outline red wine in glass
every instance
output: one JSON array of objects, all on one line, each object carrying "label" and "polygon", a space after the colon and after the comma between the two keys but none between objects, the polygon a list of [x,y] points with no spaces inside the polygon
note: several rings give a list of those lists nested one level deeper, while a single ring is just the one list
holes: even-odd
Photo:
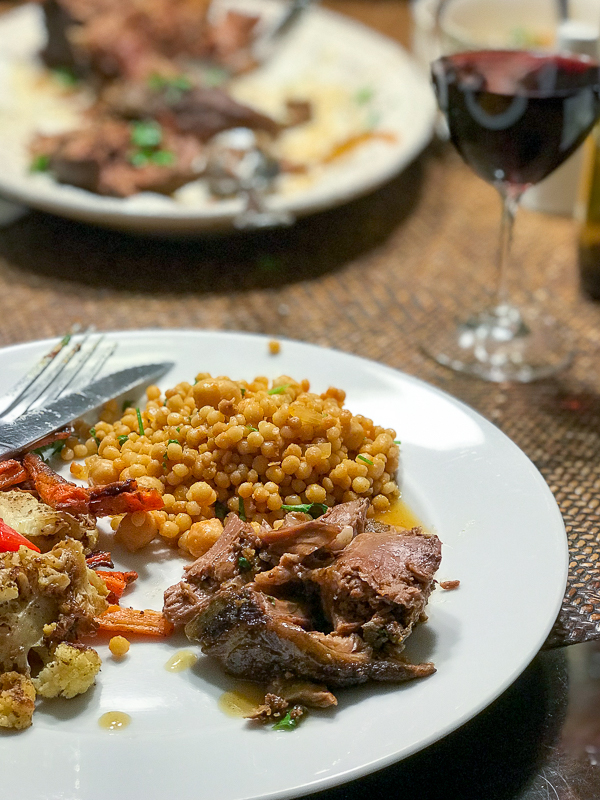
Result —
[{"label": "red wine in glass", "polygon": [[464,321],[454,332],[427,348],[442,364],[492,380],[514,380],[527,381],[550,374],[563,366],[569,357],[557,325],[535,312],[528,317],[508,298],[505,275],[513,222],[518,200],[525,189],[546,177],[577,149],[600,116],[600,66],[590,58],[575,55],[488,50],[454,54],[438,59],[431,68],[439,104],[446,117],[452,141],[468,165],[479,175],[498,189],[504,201],[498,288],[495,305]]}]

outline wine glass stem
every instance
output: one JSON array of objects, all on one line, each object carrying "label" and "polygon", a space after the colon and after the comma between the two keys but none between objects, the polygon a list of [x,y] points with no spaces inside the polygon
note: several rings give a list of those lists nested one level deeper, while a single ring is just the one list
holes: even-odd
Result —
[{"label": "wine glass stem", "polygon": [[496,292],[496,304],[497,308],[507,307],[511,305],[509,301],[510,294],[509,287],[509,266],[514,222],[520,196],[520,192],[516,193],[509,188],[502,186],[497,188],[502,198],[502,214],[500,232],[500,241],[498,257],[498,270]]}]

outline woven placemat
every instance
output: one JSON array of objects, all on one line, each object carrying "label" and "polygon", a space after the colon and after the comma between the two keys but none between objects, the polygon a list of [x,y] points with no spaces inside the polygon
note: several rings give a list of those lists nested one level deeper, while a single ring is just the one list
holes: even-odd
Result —
[{"label": "woven placemat", "polygon": [[515,255],[537,299],[546,301],[573,334],[577,355],[571,367],[557,378],[525,386],[495,385],[455,375],[426,358],[419,345],[442,321],[481,301],[493,283],[500,208],[495,192],[472,174],[448,146],[433,146],[409,170],[377,192],[344,207],[307,218],[288,230],[187,241],[164,241],[106,231],[35,213],[0,231],[0,343],[5,344],[60,334],[76,320],[104,329],[193,327],[253,331],[303,340],[356,353],[417,375],[467,402],[504,430],[531,458],[547,480],[565,517],[571,553],[569,583],[562,611],[548,643],[556,646],[600,637],[600,588],[597,491],[600,486],[600,376],[597,369],[600,334],[600,307],[578,296],[575,225],[572,221],[523,211],[516,228]]}]

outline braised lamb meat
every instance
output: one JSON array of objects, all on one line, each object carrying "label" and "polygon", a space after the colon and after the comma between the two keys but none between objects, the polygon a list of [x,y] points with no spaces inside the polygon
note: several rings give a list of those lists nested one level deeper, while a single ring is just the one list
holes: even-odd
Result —
[{"label": "braised lamb meat", "polygon": [[118,81],[112,84],[101,94],[100,102],[110,113],[129,119],[155,118],[162,124],[179,133],[192,135],[205,142],[220,131],[235,127],[245,127],[275,136],[281,128],[274,120],[235,100],[224,91],[218,88],[194,86],[190,83],[181,89],[170,80],[157,78],[153,81],[137,82]]},{"label": "braised lamb meat", "polygon": [[266,682],[285,677],[317,681],[333,687],[358,684],[369,680],[402,681],[434,673],[433,663],[408,664],[401,655],[405,639],[423,613],[441,557],[441,543],[437,537],[424,535],[419,529],[407,530],[366,523],[367,501],[340,504],[317,520],[289,516],[277,531],[264,527],[258,530],[230,514],[223,534],[210,551],[187,568],[184,580],[166,591],[164,613],[174,624],[184,624],[188,639],[199,642],[204,653],[217,658],[228,672],[238,676]]},{"label": "braised lamb meat", "polygon": [[147,78],[154,73],[179,73],[189,59],[204,59],[224,66],[233,72],[242,71],[254,65],[250,48],[258,18],[231,11],[217,21],[207,20],[208,0],[92,0],[45,0],[42,4],[48,33],[47,45],[41,55],[50,67],[70,67],[79,75],[103,80],[119,78],[138,80]]},{"label": "braised lamb meat", "polygon": [[47,157],[47,167],[59,182],[70,184],[102,195],[127,197],[141,191],[150,191],[169,194],[181,186],[199,177],[205,167],[205,158],[202,144],[195,137],[176,134],[167,130],[161,133],[160,147],[141,149],[133,146],[131,124],[119,120],[103,119],[84,128],[52,136],[38,136],[31,147],[35,157]]}]

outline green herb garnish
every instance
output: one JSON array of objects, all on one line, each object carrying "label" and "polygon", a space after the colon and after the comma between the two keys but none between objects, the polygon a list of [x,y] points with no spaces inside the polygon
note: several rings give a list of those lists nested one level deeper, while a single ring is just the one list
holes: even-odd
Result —
[{"label": "green herb garnish", "polygon": [[360,460],[372,466],[373,466],[373,461],[361,454],[359,454],[355,459]]},{"label": "green herb garnish", "polygon": [[224,520],[228,513],[228,509],[226,505],[220,501],[217,500],[215,503],[215,513],[216,517],[222,521]]},{"label": "green herb garnish", "polygon": [[394,440],[393,443],[397,445],[400,445],[401,444],[401,440]]},{"label": "green herb garnish", "polygon": [[131,143],[140,148],[154,148],[161,144],[163,136],[162,128],[156,121],[138,121],[132,123],[131,136]]},{"label": "green herb garnish", "polygon": [[128,436],[126,435],[119,435],[118,437],[118,441],[121,446],[127,441],[128,441]]},{"label": "green herb garnish", "polygon": [[32,452],[40,456],[45,463],[47,463],[56,455],[61,451],[65,444],[64,440],[60,439],[47,445],[33,450]]},{"label": "green herb garnish", "polygon": [[180,444],[178,440],[176,439],[169,439],[167,443],[167,445],[172,443],[176,444]]},{"label": "green herb garnish", "polygon": [[52,75],[64,88],[71,88],[77,85],[79,81],[78,76],[70,69],[66,67],[58,67],[51,70]]},{"label": "green herb garnish", "polygon": [[269,395],[282,394],[285,390],[285,389],[289,388],[290,384],[286,384],[271,389],[268,392]]},{"label": "green herb garnish", "polygon": [[280,720],[273,725],[273,730],[278,730],[291,731],[296,729],[298,724],[298,717],[291,717],[291,712],[288,711]]},{"label": "green herb garnish", "polygon": [[373,88],[368,86],[362,88],[358,90],[354,96],[354,99],[357,104],[362,105],[366,104],[373,98],[374,92]]},{"label": "green herb garnish", "polygon": [[290,505],[282,504],[281,509],[287,512],[298,512],[310,514],[314,519],[322,515],[328,510],[328,506],[326,504],[318,503],[311,503],[305,504]]},{"label": "green herb garnish", "polygon": [[242,397],[244,397],[246,392],[246,389],[242,387],[240,389]]},{"label": "green herb garnish", "polygon": [[229,73],[225,69],[218,67],[208,67],[202,71],[202,80],[203,84],[209,87],[216,87],[221,85],[227,81],[229,77]]},{"label": "green herb garnish", "polygon": [[93,438],[96,443],[97,446],[101,445],[100,444],[100,440],[97,436],[96,430],[95,427],[91,427],[89,431],[90,436]]},{"label": "green herb garnish", "polygon": [[50,156],[48,155],[42,154],[35,157],[30,164],[30,172],[44,172],[49,170],[50,164]]},{"label": "green herb garnish", "polygon": [[258,429],[250,425],[246,425],[246,428],[253,432],[258,432]]},{"label": "green herb garnish", "polygon": [[251,569],[251,564],[249,560],[243,556],[239,556],[238,561],[238,565],[239,569],[243,571],[247,571]]},{"label": "green herb garnish", "polygon": [[148,80],[148,86],[155,91],[160,91],[164,89],[175,89],[181,92],[189,91],[193,88],[193,84],[191,80],[184,75],[172,76],[167,77],[157,74],[153,74]]},{"label": "green herb garnish", "polygon": [[141,413],[139,408],[136,408],[137,420],[138,420],[139,434],[141,436],[143,436],[145,432],[144,429]]},{"label": "green herb garnish", "polygon": [[127,399],[123,401],[122,406],[122,413],[123,413],[129,408],[133,407],[133,401],[128,399]]},{"label": "green herb garnish", "polygon": [[244,502],[243,498],[239,497],[238,498],[238,514],[240,518],[243,522],[247,521],[245,510]]}]

